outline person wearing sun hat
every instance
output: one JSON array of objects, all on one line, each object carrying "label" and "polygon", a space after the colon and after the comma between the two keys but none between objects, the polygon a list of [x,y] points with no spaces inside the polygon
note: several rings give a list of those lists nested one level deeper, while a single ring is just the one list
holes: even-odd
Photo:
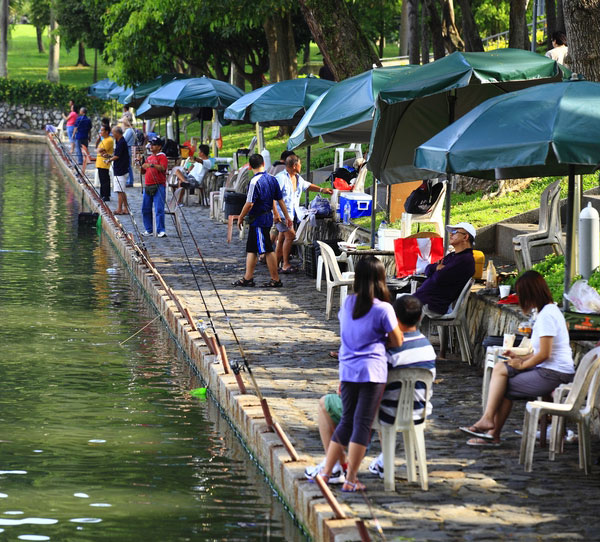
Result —
[{"label": "person wearing sun hat", "polygon": [[428,265],[425,270],[426,279],[414,294],[423,304],[423,315],[433,318],[441,316],[447,313],[450,306],[459,296],[465,285],[475,273],[475,265],[472,248],[476,237],[476,229],[469,223],[461,222],[455,225],[446,225],[449,235],[449,244],[455,249],[450,252],[441,260]]}]

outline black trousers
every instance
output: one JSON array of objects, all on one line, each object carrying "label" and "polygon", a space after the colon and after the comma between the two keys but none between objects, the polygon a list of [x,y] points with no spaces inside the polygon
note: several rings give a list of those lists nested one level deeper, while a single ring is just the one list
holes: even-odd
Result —
[{"label": "black trousers", "polygon": [[109,169],[101,168],[97,168],[100,184],[100,195],[103,200],[107,200],[110,199],[111,190],[110,185],[110,180]]}]

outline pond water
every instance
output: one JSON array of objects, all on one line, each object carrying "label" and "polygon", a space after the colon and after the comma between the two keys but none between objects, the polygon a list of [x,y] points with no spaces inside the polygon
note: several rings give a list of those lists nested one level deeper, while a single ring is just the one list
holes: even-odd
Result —
[{"label": "pond water", "polygon": [[77,231],[78,199],[69,183],[62,178],[45,145],[0,143],[0,321],[0,485],[0,540],[112,541],[259,540],[305,540],[211,400],[200,401],[187,392],[201,385],[158,320],[123,345],[119,344],[157,317],[106,240],[93,231]]}]

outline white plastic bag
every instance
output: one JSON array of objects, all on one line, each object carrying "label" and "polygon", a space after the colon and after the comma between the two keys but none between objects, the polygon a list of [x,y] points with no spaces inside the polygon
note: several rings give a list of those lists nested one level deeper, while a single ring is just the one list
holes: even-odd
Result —
[{"label": "white plastic bag", "polygon": [[578,280],[572,286],[568,294],[564,294],[566,299],[571,302],[577,312],[582,313],[600,313],[600,295],[596,290],[588,284],[587,280]]}]

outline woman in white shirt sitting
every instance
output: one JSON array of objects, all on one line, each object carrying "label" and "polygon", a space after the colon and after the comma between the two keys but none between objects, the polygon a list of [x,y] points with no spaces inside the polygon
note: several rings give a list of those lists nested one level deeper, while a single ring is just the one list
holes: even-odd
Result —
[{"label": "woman in white shirt sitting", "polygon": [[464,432],[472,436],[466,443],[471,446],[497,446],[500,442],[500,432],[510,412],[514,399],[531,399],[551,393],[558,385],[572,381],[574,372],[574,367],[566,323],[563,315],[553,300],[547,284],[542,276],[536,271],[527,271],[517,281],[515,287],[520,306],[525,314],[535,309],[538,314],[532,329],[532,341],[533,353],[525,356],[518,356],[506,351],[509,358],[506,362],[496,364],[493,370],[486,408],[482,417],[472,426],[459,428]]}]

